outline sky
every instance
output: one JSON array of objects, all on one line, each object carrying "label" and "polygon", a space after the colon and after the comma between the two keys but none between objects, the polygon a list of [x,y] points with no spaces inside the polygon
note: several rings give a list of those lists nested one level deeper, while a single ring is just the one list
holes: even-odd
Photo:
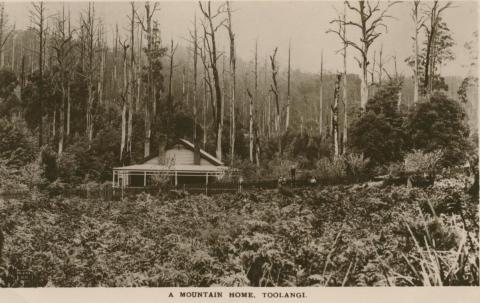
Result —
[{"label": "sky", "polygon": [[[343,68],[341,55],[335,52],[342,46],[336,35],[326,31],[333,26],[329,22],[337,15],[336,10],[343,10],[343,4],[339,1],[235,1],[231,4],[234,10],[233,17],[237,56],[246,61],[252,60],[255,42],[258,38],[259,59],[272,54],[274,47],[279,47],[277,58],[281,69],[286,68],[289,42],[291,43],[292,68],[306,72],[319,73],[321,52],[324,51],[324,68],[328,71],[334,72]],[[407,76],[412,74],[411,69],[403,62],[413,51],[412,37],[414,28],[410,13],[413,4],[409,2],[400,2],[389,11],[393,18],[386,20],[388,32],[377,39],[370,49],[371,62],[375,50],[377,54],[383,45],[383,60],[389,73],[393,73],[394,67],[393,57],[397,57],[397,67],[399,72]],[[467,72],[466,65],[469,61],[463,44],[473,40],[473,33],[478,28],[478,6],[476,1],[454,1],[454,7],[446,11],[443,16],[451,30],[452,36],[456,43],[453,49],[457,59],[442,67],[442,74],[464,76]],[[188,32],[193,26],[194,13],[200,19],[200,13],[197,1],[160,1],[161,9],[156,16],[160,24],[163,41],[175,40],[181,45],[187,45]],[[128,25],[127,16],[131,9],[128,2],[96,1],[95,6],[97,14],[106,26],[107,31],[111,36],[116,23],[125,30]],[[29,11],[31,4],[27,2],[7,2],[5,8],[11,23],[15,23],[17,29],[27,28],[30,24]],[[78,22],[80,12],[88,6],[87,2],[67,1],[65,5],[69,8],[74,22]],[[356,49],[348,48],[347,68],[350,73],[360,73],[360,69],[353,56],[358,55]],[[221,49],[228,50],[228,38],[226,29],[221,28],[219,37]],[[47,2],[48,15],[53,15],[62,8],[62,2]],[[354,40],[358,40],[358,30],[350,26],[346,35]],[[143,3],[137,2],[140,12],[143,10]],[[347,15],[347,18],[354,18],[354,15]],[[213,3],[214,8],[220,3]]]}]

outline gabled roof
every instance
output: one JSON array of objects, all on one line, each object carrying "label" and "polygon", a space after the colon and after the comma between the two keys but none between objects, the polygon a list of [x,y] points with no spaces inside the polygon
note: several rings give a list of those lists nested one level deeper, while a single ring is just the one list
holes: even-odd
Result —
[{"label": "gabled roof", "polygon": [[[206,152],[205,150],[201,149],[200,150],[201,157],[205,159],[215,165],[222,166],[224,165],[224,163],[212,155]],[[193,152],[195,148],[194,144],[184,139],[179,139],[179,143],[180,141],[186,148],[192,150]]]},{"label": "gabled roof", "polygon": [[[204,150],[200,149],[200,157],[206,160],[212,164],[216,166],[222,166],[225,164],[224,163],[215,157]],[[194,144],[189,141],[185,139],[177,139],[175,144],[173,144],[167,147],[167,150],[171,148],[174,145],[178,143],[182,144],[185,148],[194,152],[195,147]],[[143,159],[143,162],[146,162],[158,156],[159,155],[154,153],[150,155],[150,156]]]}]

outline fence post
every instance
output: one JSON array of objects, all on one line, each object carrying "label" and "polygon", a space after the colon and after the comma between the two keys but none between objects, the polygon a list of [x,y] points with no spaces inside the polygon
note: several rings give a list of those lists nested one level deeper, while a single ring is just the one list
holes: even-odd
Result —
[{"label": "fence post", "polygon": [[205,190],[205,194],[208,195],[208,171],[206,174],[206,179]]},{"label": "fence post", "polygon": [[242,191],[243,179],[243,177],[240,177],[239,180],[239,185],[238,190],[241,194]]}]

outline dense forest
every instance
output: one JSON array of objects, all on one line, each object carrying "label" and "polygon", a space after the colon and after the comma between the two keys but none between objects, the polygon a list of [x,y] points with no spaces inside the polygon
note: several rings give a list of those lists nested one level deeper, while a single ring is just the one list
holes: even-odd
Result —
[{"label": "dense forest", "polygon": [[[307,73],[295,67],[295,43],[287,49],[271,48],[268,56],[259,57],[258,40],[252,45],[251,58],[237,55],[235,2],[198,2],[187,38],[167,41],[162,35],[162,23],[158,18],[161,2],[131,2],[123,24],[114,24],[112,32],[97,14],[95,2],[86,3],[79,15],[73,16],[66,3],[60,11],[50,11],[48,2],[34,2],[29,5],[30,28],[17,29],[4,4],[0,2],[0,220],[0,256],[10,261],[0,261],[0,286],[18,286],[8,273],[13,268],[33,268],[44,286],[181,286],[438,285],[479,285],[478,240],[478,215],[473,210],[478,202],[478,119],[477,32],[471,32],[471,41],[463,46],[469,57],[468,75],[444,76],[441,68],[457,59],[453,49],[455,38],[443,16],[454,7],[451,2],[437,1],[388,2],[348,1],[336,3],[338,16],[332,16],[327,34],[338,38],[338,54],[344,62],[335,71],[324,69],[325,54],[319,49],[320,72]],[[144,194],[114,202],[71,197],[71,190],[111,185],[113,167],[135,164],[158,152],[160,137],[166,135],[170,143],[181,137],[201,144],[202,148],[237,170],[247,180],[273,179],[288,175],[292,166],[311,176],[338,179],[347,184],[310,189],[280,189],[206,197],[175,191],[154,196]],[[378,38],[389,34],[385,22],[398,5],[409,6],[414,31],[411,35],[412,53],[401,58],[384,53]],[[354,56],[359,69],[347,71],[346,59]],[[27,196],[11,199],[1,197],[10,192],[28,192]],[[111,264],[107,256],[112,252],[124,261]],[[397,66],[406,62],[412,73],[401,73]],[[428,259],[423,250],[439,252]],[[277,58],[280,51],[288,59],[285,63]],[[286,213],[299,213],[292,220]]]}]

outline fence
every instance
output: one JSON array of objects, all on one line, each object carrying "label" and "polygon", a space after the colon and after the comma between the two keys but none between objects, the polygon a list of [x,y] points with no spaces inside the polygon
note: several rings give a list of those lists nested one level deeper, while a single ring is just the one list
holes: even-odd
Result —
[{"label": "fence", "polygon": [[[225,193],[234,193],[242,191],[268,189],[274,189],[280,186],[288,188],[300,188],[354,183],[354,180],[342,176],[337,178],[319,178],[313,183],[311,179],[303,178],[292,181],[287,179],[282,182],[276,179],[249,180],[241,182],[214,182],[207,185],[195,184],[186,184],[175,186],[170,185],[162,188],[156,187],[128,188],[114,188],[109,184],[99,186],[57,190],[48,192],[51,196],[61,195],[67,197],[79,197],[89,199],[99,199],[108,201],[121,199],[125,197],[132,197],[142,193],[147,193],[153,195],[157,195],[163,192],[175,191],[185,191],[194,194],[202,194],[211,195]],[[0,198],[23,198],[29,195],[29,191],[21,191],[19,192],[6,192],[0,193]]]}]

